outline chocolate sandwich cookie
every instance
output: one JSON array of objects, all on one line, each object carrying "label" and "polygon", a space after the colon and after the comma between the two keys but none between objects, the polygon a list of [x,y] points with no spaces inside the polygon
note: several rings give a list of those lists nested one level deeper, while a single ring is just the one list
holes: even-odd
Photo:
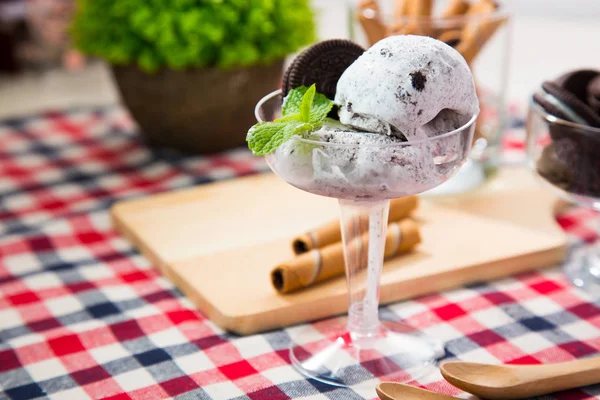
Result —
[{"label": "chocolate sandwich cookie", "polygon": [[555,80],[556,84],[573,94],[582,102],[587,103],[588,85],[589,87],[590,82],[600,75],[600,71],[590,70],[577,70],[564,74]]},{"label": "chocolate sandwich cookie", "polygon": [[600,116],[600,73],[588,84],[587,90],[587,101],[589,106]]},{"label": "chocolate sandwich cookie", "polygon": [[534,94],[533,97],[534,102],[543,108],[545,112],[558,118],[567,121],[577,123],[578,120],[583,121],[580,123],[585,123],[585,121],[581,119],[571,110],[552,96],[542,91]]},{"label": "chocolate sandwich cookie", "polygon": [[585,125],[596,127],[600,127],[600,117],[584,102],[575,95],[555,82],[544,82],[542,85],[542,89],[568,108],[584,121],[583,123],[580,121],[572,121]]},{"label": "chocolate sandwich cookie", "polygon": [[333,39],[318,43],[306,50],[296,57],[285,73],[282,84],[282,90],[284,98],[293,89],[300,86],[310,86],[316,83],[316,90],[333,100],[335,97],[337,84],[340,77],[347,68],[366,51],[360,46],[352,41],[340,39]]},{"label": "chocolate sandwich cookie", "polygon": [[578,124],[595,127],[600,127],[600,117],[587,104],[580,100],[572,93],[558,85],[556,82],[547,81],[542,84],[542,91],[534,95],[534,101],[540,105],[547,112],[561,119]]}]

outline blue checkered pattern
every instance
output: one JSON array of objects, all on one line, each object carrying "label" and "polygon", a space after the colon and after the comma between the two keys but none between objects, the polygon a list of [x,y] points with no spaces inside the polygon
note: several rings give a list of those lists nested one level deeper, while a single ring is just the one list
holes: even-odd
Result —
[{"label": "blue checkered pattern", "polygon": [[[107,398],[112,399],[373,399],[378,379],[366,364],[355,369],[356,387],[345,389],[331,387],[301,377],[290,364],[287,348],[291,340],[299,342],[299,331],[311,330],[316,338],[340,321],[332,319],[248,337],[239,337],[222,331],[194,309],[190,302],[124,239],[114,231],[107,210],[116,201],[264,171],[265,163],[241,149],[207,157],[185,156],[168,151],[152,151],[143,144],[127,114],[119,106],[48,114],[0,122],[0,377],[1,398],[16,399],[52,398],[57,399]],[[383,307],[381,312],[396,315],[423,332],[446,341],[446,358],[493,363],[544,363],[566,361],[600,353],[600,301],[570,286],[558,269],[521,275],[488,284],[481,284]],[[568,262],[577,262],[579,252],[597,238],[590,222],[594,212],[574,208],[558,220],[571,236],[571,254]],[[515,118],[504,141],[506,162],[517,163],[523,161],[523,122]],[[438,372],[434,371],[413,384],[464,398],[464,394],[443,381]],[[554,395],[559,399],[600,398],[600,385]]]}]

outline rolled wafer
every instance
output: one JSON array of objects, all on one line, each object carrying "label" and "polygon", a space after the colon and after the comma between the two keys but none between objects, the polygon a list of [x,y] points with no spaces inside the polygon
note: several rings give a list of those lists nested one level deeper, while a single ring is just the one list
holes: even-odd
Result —
[{"label": "rolled wafer", "polygon": [[[295,254],[300,254],[308,252],[316,248],[320,248],[341,241],[341,235],[340,220],[335,220],[303,234],[293,239],[292,243],[292,247]],[[418,197],[414,196],[409,196],[391,200],[388,221],[397,221],[410,215],[418,206]]]},{"label": "rolled wafer", "polygon": [[418,0],[396,0],[394,11],[394,17],[395,21],[391,24],[387,26],[387,36],[391,36],[401,34],[403,33],[403,30],[406,25],[406,19],[410,14],[413,7],[412,2],[415,1],[420,1]]},{"label": "rolled wafer", "polygon": [[411,19],[402,34],[416,34],[426,36],[431,36],[433,32],[433,27],[430,21],[427,17],[431,17],[433,6],[433,0],[412,0],[409,6],[410,7],[409,14]]},{"label": "rolled wafer", "polygon": [[431,16],[433,5],[433,0],[412,0],[409,5],[410,9],[409,10],[409,14],[414,17],[426,17]]},{"label": "rolled wafer", "polygon": [[496,2],[492,0],[482,0],[470,7],[466,15],[473,16],[481,15],[481,18],[475,18],[465,26],[459,44],[455,47],[463,56],[470,65],[479,52],[502,24],[507,21],[507,17],[495,18],[492,16],[486,16],[486,14],[492,14],[498,6]]},{"label": "rolled wafer", "polygon": [[401,18],[405,17],[409,15],[412,8],[412,4],[411,3],[415,0],[396,0],[395,4],[394,13],[394,17],[397,18]]},{"label": "rolled wafer", "polygon": [[465,0],[451,0],[450,2],[442,14],[442,18],[449,18],[462,15],[466,13],[470,9],[470,5],[469,1]]},{"label": "rolled wafer", "polygon": [[[408,9],[408,17],[403,18],[406,22],[399,32],[404,35],[414,35],[431,36],[433,29],[430,21],[426,17],[430,17],[433,7],[433,0],[409,0]],[[396,31],[401,23],[397,22]]]},{"label": "rolled wafer", "polygon": [[451,0],[441,15],[441,20],[437,22],[439,24],[436,28],[436,37],[440,40],[454,47],[457,45],[460,39],[462,29],[464,28],[463,21],[458,19],[453,18],[466,14],[470,7],[470,4],[468,0]]},{"label": "rolled wafer", "polygon": [[381,14],[377,0],[361,0],[358,5],[358,19],[364,30],[370,45],[372,45],[386,37],[386,27],[381,18]]},{"label": "rolled wafer", "polygon": [[461,30],[455,29],[453,30],[448,30],[442,33],[438,36],[438,40],[439,40],[453,47],[455,47],[460,41],[462,34]]},{"label": "rolled wafer", "polygon": [[403,29],[405,25],[403,22],[397,22],[386,26],[386,37],[403,34]]},{"label": "rolled wafer", "polygon": [[[273,287],[280,293],[284,294],[292,292],[332,278],[344,274],[345,269],[343,245],[340,241],[328,246],[305,253],[275,267],[270,274]],[[406,218],[400,221],[390,223],[386,235],[384,259],[389,259],[408,252],[413,249],[421,242],[421,238],[418,224],[410,218]],[[367,244],[368,234],[354,240],[350,245],[355,247],[358,253],[364,255],[361,259],[366,263]]]}]

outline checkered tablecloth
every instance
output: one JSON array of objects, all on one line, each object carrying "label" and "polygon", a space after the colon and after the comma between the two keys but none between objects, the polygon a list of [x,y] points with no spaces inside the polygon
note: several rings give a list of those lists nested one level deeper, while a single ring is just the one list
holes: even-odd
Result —
[{"label": "checkered tablecloth", "polygon": [[[302,377],[290,366],[287,347],[301,328],[312,329],[317,337],[329,321],[242,338],[222,331],[194,309],[191,303],[123,238],[112,227],[107,209],[116,201],[267,170],[263,162],[242,149],[208,157],[184,157],[173,152],[151,151],[144,146],[125,112],[118,107],[45,114],[0,122],[0,390],[0,398],[19,399],[47,398],[58,399],[108,398],[113,400],[178,398],[183,399],[351,399],[374,398],[375,377],[366,369],[359,374],[363,384],[355,390],[330,387]],[[382,308],[382,312],[395,314],[425,333],[445,341],[448,358],[494,363],[545,363],[572,360],[600,352],[600,302],[570,286],[558,268],[420,298]],[[572,257],[595,238],[589,210],[575,208],[558,221],[570,233]],[[515,118],[505,140],[505,161],[513,164],[523,160],[522,122]],[[459,395],[459,391],[443,381],[435,372],[414,384],[445,393]],[[556,399],[582,399],[600,396],[600,385],[555,395]]]}]

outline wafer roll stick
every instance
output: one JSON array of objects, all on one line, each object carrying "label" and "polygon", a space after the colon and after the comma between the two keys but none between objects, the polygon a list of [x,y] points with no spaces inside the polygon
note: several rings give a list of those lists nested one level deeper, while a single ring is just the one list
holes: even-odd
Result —
[{"label": "wafer roll stick", "polygon": [[433,0],[413,0],[410,4],[410,9],[409,11],[411,16],[416,17],[427,17],[431,16],[433,5]]},{"label": "wafer roll stick", "polygon": [[386,37],[386,28],[381,18],[381,12],[377,0],[361,0],[358,6],[357,15],[358,19],[364,30],[370,45],[372,45]]},{"label": "wafer roll stick", "polygon": [[[345,269],[343,245],[340,241],[328,246],[310,251],[277,266],[271,271],[271,279],[273,287],[280,293],[284,294],[308,287],[319,282],[344,274]],[[409,218],[400,221],[391,223],[386,233],[386,237],[384,259],[390,259],[408,252],[416,247],[421,241],[418,223]],[[368,243],[368,233],[350,243],[351,251],[354,249],[363,262],[367,263]]]},{"label": "wafer roll stick", "polygon": [[442,33],[438,36],[438,40],[439,40],[453,47],[455,47],[460,41],[462,34],[462,33],[459,29],[456,29],[452,30],[448,30]]},{"label": "wafer roll stick", "polygon": [[[295,254],[300,254],[341,241],[341,235],[340,220],[335,220],[297,237],[292,242],[292,247]],[[409,196],[397,199],[390,200],[390,209],[388,218],[388,222],[393,221],[397,221],[410,215],[418,206],[418,197],[414,196]]]},{"label": "wafer roll stick", "polygon": [[436,37],[440,40],[454,47],[458,42],[461,37],[456,37],[458,31],[458,36],[460,36],[462,30],[464,26],[462,21],[453,19],[454,18],[466,14],[470,7],[469,1],[465,0],[451,0],[441,16],[441,26],[436,26]]},{"label": "wafer roll stick", "polygon": [[405,22],[397,22],[386,26],[386,37],[403,34],[404,28],[406,26]]},{"label": "wafer roll stick", "polygon": [[403,33],[403,28],[407,25],[406,20],[409,15],[412,8],[412,4],[411,3],[415,0],[396,0],[394,10],[394,22],[386,27],[387,31],[387,36],[391,36],[401,34]]},{"label": "wafer roll stick", "polygon": [[430,20],[426,18],[431,16],[433,5],[433,0],[412,0],[409,11],[411,19],[403,34],[417,34],[427,36],[431,36],[433,29]]},{"label": "wafer roll stick", "polygon": [[466,0],[451,0],[450,2],[442,14],[442,18],[449,18],[466,14],[470,7],[470,3]]},{"label": "wafer roll stick", "polygon": [[394,13],[394,17],[397,18],[402,18],[408,16],[412,7],[412,5],[411,4],[413,0],[396,0],[395,4]]},{"label": "wafer roll stick", "polygon": [[485,15],[495,12],[497,5],[493,0],[481,0],[470,8],[467,15],[477,16],[481,14],[481,18],[476,18],[467,24],[462,33],[460,43],[455,47],[463,56],[470,65],[485,44],[502,24],[507,21],[507,17],[497,18]]}]

